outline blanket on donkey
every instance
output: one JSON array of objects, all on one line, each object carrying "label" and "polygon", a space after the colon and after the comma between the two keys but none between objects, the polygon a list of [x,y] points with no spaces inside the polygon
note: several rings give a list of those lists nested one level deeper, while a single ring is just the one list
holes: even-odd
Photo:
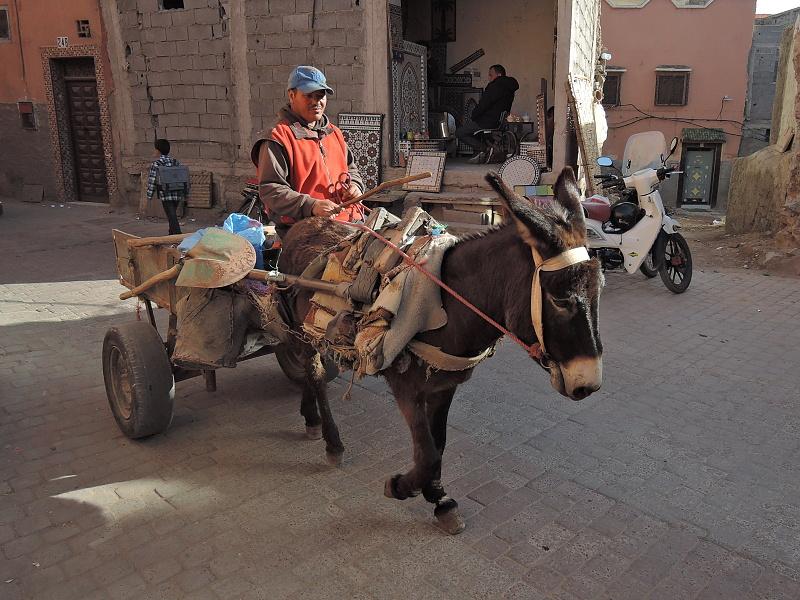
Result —
[{"label": "blanket on donkey", "polygon": [[[443,327],[448,321],[443,308],[440,288],[416,269],[405,263],[396,252],[366,232],[359,232],[347,238],[329,254],[323,268],[319,262],[311,265],[304,275],[321,274],[322,280],[338,283],[350,282],[349,295],[343,298],[322,292],[315,293],[303,324],[304,331],[320,350],[332,355],[342,367],[355,370],[358,377],[373,375],[390,366],[418,333]],[[400,220],[381,209],[374,210],[367,224],[406,252],[418,263],[424,263],[425,269],[438,277],[445,253],[456,241],[455,236],[440,233],[442,226],[419,207],[408,209]]]}]

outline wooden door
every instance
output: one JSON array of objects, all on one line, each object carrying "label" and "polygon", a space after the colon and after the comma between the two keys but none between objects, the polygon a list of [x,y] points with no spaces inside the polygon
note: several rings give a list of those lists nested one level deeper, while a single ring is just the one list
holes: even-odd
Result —
[{"label": "wooden door", "polygon": [[105,159],[104,154],[96,80],[66,80],[67,98],[70,116],[70,129],[74,154],[78,198],[83,201],[108,202],[108,192]]}]

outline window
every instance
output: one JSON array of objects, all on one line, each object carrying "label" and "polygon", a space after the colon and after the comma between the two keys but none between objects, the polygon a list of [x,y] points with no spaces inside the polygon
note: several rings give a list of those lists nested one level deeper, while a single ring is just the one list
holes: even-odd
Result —
[{"label": "window", "polygon": [[613,67],[606,67],[606,78],[604,83],[602,104],[608,107],[619,106],[621,102],[620,98],[621,84],[621,79],[625,69]]},{"label": "window", "polygon": [[28,101],[20,101],[17,103],[21,122],[23,129],[33,130],[37,129],[33,103]]},{"label": "window", "polygon": [[89,22],[88,20],[76,20],[77,30],[77,34],[79,38],[91,38],[91,32]]},{"label": "window", "polygon": [[8,12],[8,7],[0,7],[0,40],[10,40],[10,28]]},{"label": "window", "polygon": [[160,9],[165,10],[169,10],[184,9],[184,0],[159,0]]},{"label": "window", "polygon": [[688,99],[689,77],[691,70],[687,67],[660,67],[656,69],[656,79],[655,106],[686,106]]}]

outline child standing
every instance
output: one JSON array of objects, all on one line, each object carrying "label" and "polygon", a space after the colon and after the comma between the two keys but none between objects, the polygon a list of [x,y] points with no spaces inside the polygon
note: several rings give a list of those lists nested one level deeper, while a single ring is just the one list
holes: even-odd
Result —
[{"label": "child standing", "polygon": [[171,182],[168,184],[163,181],[164,167],[180,167],[180,162],[169,156],[170,150],[170,142],[165,139],[157,139],[154,144],[156,159],[150,167],[147,185],[147,198],[149,202],[157,191],[169,223],[169,235],[180,234],[181,230],[177,215],[178,204],[185,200],[188,190],[188,170],[183,169],[187,175],[185,183],[177,185]]}]

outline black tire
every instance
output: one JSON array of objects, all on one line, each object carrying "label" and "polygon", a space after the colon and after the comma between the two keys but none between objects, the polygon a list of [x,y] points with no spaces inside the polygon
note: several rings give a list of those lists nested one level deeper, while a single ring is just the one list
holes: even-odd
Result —
[{"label": "black tire", "polygon": [[111,410],[122,432],[131,439],[137,439],[164,432],[172,422],[174,401],[174,380],[171,365],[164,345],[157,331],[148,322],[136,321],[110,328],[107,332],[103,344],[102,358],[104,381]]},{"label": "black tire", "polygon": [[672,292],[678,294],[685,292],[689,287],[692,276],[692,258],[688,244],[682,235],[678,233],[673,233],[667,237],[664,252],[663,263],[659,271],[663,284]]},{"label": "black tire", "polygon": [[[306,380],[306,374],[301,359],[294,349],[296,346],[281,344],[275,348],[275,355],[279,365],[288,379],[297,384],[302,385]],[[323,364],[326,370],[326,381],[330,382],[339,375],[339,369],[335,362],[327,358],[323,357]]]},{"label": "black tire", "polygon": [[658,269],[654,266],[653,262],[653,255],[652,250],[646,256],[644,261],[640,264],[639,270],[648,278],[652,278],[656,277],[659,273]]},{"label": "black tire", "polygon": [[515,135],[510,131],[506,131],[502,133],[502,140],[501,145],[505,150],[506,154],[503,158],[503,161],[515,155],[517,151],[517,139]]}]

